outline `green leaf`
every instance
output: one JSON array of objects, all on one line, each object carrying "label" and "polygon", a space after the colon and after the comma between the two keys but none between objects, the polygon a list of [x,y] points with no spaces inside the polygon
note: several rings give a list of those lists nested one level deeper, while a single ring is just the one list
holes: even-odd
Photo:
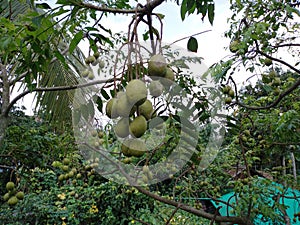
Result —
[{"label": "green leaf", "polygon": [[106,91],[102,88],[101,91],[102,96],[107,100],[111,99],[110,98]]},{"label": "green leaf", "polygon": [[83,39],[84,35],[82,30],[80,31],[76,34],[75,35],[70,44],[69,49],[70,54],[72,54],[75,49],[81,40]]},{"label": "green leaf", "polygon": [[214,15],[214,11],[215,7],[213,2],[212,4],[209,4],[208,7],[208,16],[210,24],[213,25]]},{"label": "green leaf", "polygon": [[103,101],[102,100],[98,95],[96,100],[97,108],[102,114],[103,110]]},{"label": "green leaf", "polygon": [[190,37],[187,44],[187,48],[188,50],[193,52],[197,52],[198,48],[198,43],[196,38],[192,37]]},{"label": "green leaf", "polygon": [[183,0],[181,6],[181,19],[184,20],[185,18],[185,16],[187,12],[187,0]]},{"label": "green leaf", "polygon": [[45,9],[51,9],[51,7],[46,3],[38,3],[40,4],[36,4],[37,9],[38,8]]}]

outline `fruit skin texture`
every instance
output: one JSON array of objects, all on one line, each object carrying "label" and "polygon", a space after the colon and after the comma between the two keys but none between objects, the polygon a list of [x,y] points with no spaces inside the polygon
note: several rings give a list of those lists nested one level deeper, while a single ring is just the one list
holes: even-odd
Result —
[{"label": "fruit skin texture", "polygon": [[229,96],[233,98],[235,94],[233,90],[231,88],[228,93]]},{"label": "fruit skin texture", "polygon": [[150,100],[146,100],[143,104],[139,106],[139,110],[140,114],[144,116],[147,120],[151,119],[153,111],[153,107],[151,102]]},{"label": "fruit skin texture", "polygon": [[225,99],[225,103],[228,104],[230,104],[232,102],[232,98],[230,97],[226,97]]},{"label": "fruit skin texture", "polygon": [[127,117],[120,119],[117,123],[114,128],[114,130],[117,136],[123,138],[127,137],[129,134],[129,118],[125,118]]},{"label": "fruit skin texture", "polygon": [[126,95],[128,100],[130,104],[141,105],[146,100],[147,96],[147,88],[144,82],[140,80],[136,79],[134,79],[129,82],[126,87]]},{"label": "fruit skin texture", "polygon": [[113,119],[118,117],[117,110],[117,99],[115,98],[113,98],[109,100],[106,105],[106,114],[109,118]]},{"label": "fruit skin texture", "polygon": [[24,198],[24,192],[20,191],[16,194],[16,196],[19,200],[23,200]]},{"label": "fruit skin texture", "polygon": [[118,100],[116,108],[117,108],[117,114],[120,116],[124,117],[128,117],[134,114],[136,108],[131,104],[129,102],[127,98],[127,96],[125,93],[119,97]]},{"label": "fruit skin texture", "polygon": [[4,201],[8,201],[10,196],[9,193],[6,193],[3,197],[3,199]]},{"label": "fruit skin texture", "polygon": [[156,54],[158,55],[154,55],[149,59],[148,66],[148,70],[149,76],[151,76],[164,77],[166,73],[167,65],[165,58],[160,54]]},{"label": "fruit skin texture", "polygon": [[132,139],[130,142],[128,150],[128,154],[131,156],[139,157],[143,156],[147,149],[146,148],[146,143],[145,145],[144,141],[137,139]]},{"label": "fruit skin texture", "polygon": [[169,68],[166,69],[166,73],[163,80],[162,78],[160,81],[163,85],[168,87],[172,85],[174,80],[175,80],[175,75],[173,71]]},{"label": "fruit skin texture", "polygon": [[272,65],[272,60],[268,58],[267,57],[264,61],[264,63],[267,67],[268,66]]},{"label": "fruit skin texture", "polygon": [[132,140],[133,139],[125,139],[122,144],[121,148],[121,152],[122,152],[124,156],[132,156],[130,155],[129,154],[129,150],[128,152],[130,143]]},{"label": "fruit skin texture", "polygon": [[138,116],[131,122],[129,126],[130,132],[130,134],[137,138],[141,137],[145,132],[147,128],[147,122],[144,116]]},{"label": "fruit skin texture", "polygon": [[14,196],[10,198],[7,202],[10,206],[13,206],[17,204],[18,202],[18,200],[16,196]]},{"label": "fruit skin texture", "polygon": [[14,189],[15,185],[13,182],[8,182],[6,185],[6,189],[9,191]]},{"label": "fruit skin texture", "polygon": [[150,93],[153,97],[157,97],[160,96],[163,92],[164,87],[163,86],[160,82],[161,81],[156,80],[152,80],[149,86],[149,89]]}]

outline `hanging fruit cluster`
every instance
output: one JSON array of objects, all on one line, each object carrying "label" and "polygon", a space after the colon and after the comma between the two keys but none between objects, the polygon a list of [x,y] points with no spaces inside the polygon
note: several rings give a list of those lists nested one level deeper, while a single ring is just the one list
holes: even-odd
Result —
[{"label": "hanging fruit cluster", "polygon": [[17,204],[19,200],[23,200],[24,198],[24,192],[20,191],[17,191],[16,187],[15,189],[15,183],[10,181],[6,184],[6,188],[8,192],[3,196],[4,201],[5,201],[9,204],[7,205],[13,206]]},{"label": "hanging fruit cluster", "polygon": [[141,80],[137,79],[131,80],[126,86],[124,91],[119,91],[114,98],[111,98],[106,105],[106,115],[112,119],[118,119],[117,123],[114,126],[114,133],[120,138],[125,138],[121,147],[121,151],[124,156],[132,157],[130,156],[142,157],[147,150],[144,140],[138,139],[144,135],[148,128],[148,122],[156,116],[156,112],[151,101],[148,98],[148,91],[151,96],[156,97],[162,95],[163,91],[171,86],[175,77],[173,71],[168,66],[165,59],[162,55],[155,55],[150,58],[148,65],[148,74],[152,79],[148,86]]},{"label": "hanging fruit cluster", "polygon": [[226,104],[230,104],[232,101],[232,99],[235,95],[235,93],[233,89],[228,85],[225,86],[225,88],[224,86],[222,91],[224,95],[225,94],[227,97],[225,98],[225,102]]}]

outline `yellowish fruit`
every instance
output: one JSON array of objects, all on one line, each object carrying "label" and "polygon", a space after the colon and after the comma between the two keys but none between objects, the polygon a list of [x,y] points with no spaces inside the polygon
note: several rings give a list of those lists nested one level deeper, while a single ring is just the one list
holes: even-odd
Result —
[{"label": "yellowish fruit", "polygon": [[226,97],[225,99],[225,103],[228,104],[232,103],[232,98],[230,97]]},{"label": "yellowish fruit", "polygon": [[88,75],[88,79],[93,80],[95,77],[93,72],[91,70]]},{"label": "yellowish fruit", "polygon": [[140,80],[136,79],[134,79],[129,82],[126,87],[126,93],[128,100],[130,104],[140,105],[146,100],[147,96],[147,88],[144,82]]},{"label": "yellowish fruit", "polygon": [[128,152],[130,143],[132,139],[125,139],[122,144],[121,147],[121,152],[122,152],[124,156],[130,156]]},{"label": "yellowish fruit", "polygon": [[148,70],[149,76],[164,77],[166,73],[167,65],[165,58],[160,54],[158,54],[151,57],[148,63]]},{"label": "yellowish fruit", "polygon": [[161,95],[163,92],[164,88],[160,81],[156,80],[155,80],[151,81],[151,82],[149,86],[149,89],[150,95],[154,96],[152,97],[157,97]]},{"label": "yellowish fruit", "polygon": [[68,158],[64,158],[63,161],[64,166],[65,165],[69,165],[70,163],[70,159]]},{"label": "yellowish fruit", "polygon": [[100,69],[103,69],[105,66],[105,62],[103,60],[99,60],[99,65]]},{"label": "yellowish fruit", "polygon": [[150,100],[146,100],[143,104],[139,106],[139,113],[144,116],[147,120],[151,119],[153,111],[154,111],[153,108],[152,104]]},{"label": "yellowish fruit", "polygon": [[100,55],[100,53],[98,52],[96,52],[92,55],[97,59],[98,59]]},{"label": "yellowish fruit", "polygon": [[62,166],[62,170],[66,172],[70,169],[69,168],[67,165],[63,165],[65,166]]},{"label": "yellowish fruit", "polygon": [[76,179],[80,179],[82,176],[79,172],[76,176]]},{"label": "yellowish fruit", "polygon": [[24,192],[20,191],[16,194],[16,196],[19,200],[23,200],[24,198]]},{"label": "yellowish fruit", "polygon": [[72,171],[71,171],[68,173],[68,177],[71,178],[74,176],[74,172]]},{"label": "yellowish fruit", "polygon": [[229,96],[233,98],[235,94],[235,93],[231,88],[228,93]]},{"label": "yellowish fruit", "polygon": [[11,194],[7,193],[3,196],[3,200],[6,201],[8,201],[9,197],[11,196],[9,195]]},{"label": "yellowish fruit", "polygon": [[267,57],[264,61],[264,63],[267,67],[268,66],[272,65],[272,60],[268,58]]},{"label": "yellowish fruit", "polygon": [[129,134],[129,118],[125,117],[126,118],[121,118],[114,127],[115,134],[119,137],[124,138],[128,136]]},{"label": "yellowish fruit", "polygon": [[10,181],[11,182],[7,182],[6,187],[7,190],[9,191],[14,189],[15,185],[14,183]]},{"label": "yellowish fruit", "polygon": [[17,204],[18,202],[18,200],[16,196],[13,196],[10,198],[9,199],[7,202],[10,206],[13,206]]},{"label": "yellowish fruit", "polygon": [[88,77],[90,71],[87,69],[83,71],[82,70],[81,76],[84,77]]},{"label": "yellowish fruit", "polygon": [[144,116],[138,116],[131,122],[129,126],[130,134],[137,138],[141,137],[145,132],[147,129],[147,122]]},{"label": "yellowish fruit", "polygon": [[109,118],[113,119],[118,117],[117,110],[117,99],[115,98],[113,98],[109,100],[106,105],[106,114]]},{"label": "yellowish fruit", "polygon": [[63,181],[65,177],[64,176],[62,173],[61,175],[59,175],[58,179],[59,181]]}]

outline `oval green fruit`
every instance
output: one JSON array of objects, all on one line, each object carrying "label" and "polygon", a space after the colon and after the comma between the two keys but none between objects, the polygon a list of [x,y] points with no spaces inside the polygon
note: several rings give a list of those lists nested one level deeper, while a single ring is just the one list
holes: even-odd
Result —
[{"label": "oval green fruit", "polygon": [[226,97],[225,99],[225,103],[228,104],[232,103],[232,98],[230,97]]},{"label": "oval green fruit", "polygon": [[139,113],[142,115],[148,120],[152,118],[152,115],[154,110],[152,104],[150,100],[146,100],[142,105],[140,105],[138,109],[139,109]]},{"label": "oval green fruit", "polygon": [[166,73],[167,65],[165,58],[160,54],[156,54],[158,55],[154,55],[149,59],[148,66],[148,70],[149,76],[164,77]]},{"label": "oval green fruit", "polygon": [[164,87],[159,80],[155,80],[151,81],[151,82],[149,86],[149,89],[150,95],[154,96],[152,97],[157,97],[159,96],[163,93]]},{"label": "oval green fruit", "polygon": [[169,68],[166,69],[166,73],[164,77],[165,78],[160,79],[160,81],[163,85],[168,87],[172,85],[173,84],[175,79],[175,75],[173,71],[174,70],[172,70]]},{"label": "oval green fruit", "polygon": [[140,157],[144,155],[146,151],[147,151],[145,142],[139,139],[131,139],[130,144],[129,142],[128,154],[131,156]]},{"label": "oval green fruit", "polygon": [[7,193],[3,196],[3,199],[4,201],[8,201],[9,197],[10,199],[10,195],[11,194]]},{"label": "oval green fruit", "polygon": [[13,196],[10,198],[9,199],[7,202],[10,206],[13,206],[17,204],[18,202],[18,200],[16,196]]},{"label": "oval green fruit", "polygon": [[235,93],[231,88],[228,93],[229,96],[233,98],[235,94]]},{"label": "oval green fruit", "polygon": [[15,185],[14,183],[10,181],[11,182],[7,182],[6,187],[7,190],[9,191],[14,189]]},{"label": "oval green fruit", "polygon": [[231,42],[229,48],[229,49],[232,53],[236,53],[239,49],[240,40],[239,42],[239,40],[235,40]]},{"label": "oval green fruit", "polygon": [[16,196],[19,200],[23,200],[24,198],[24,192],[20,191],[18,192],[17,192]]},{"label": "oval green fruit", "polygon": [[106,114],[109,118],[113,119],[118,117],[117,110],[117,101],[119,101],[115,98],[113,98],[109,100],[106,105]]},{"label": "oval green fruit", "polygon": [[129,118],[125,117],[126,118],[121,118],[114,127],[115,134],[119,137],[124,138],[128,136],[129,134]]},{"label": "oval green fruit", "polygon": [[117,109],[117,114],[120,116],[124,117],[128,117],[134,114],[136,107],[128,101],[127,95],[124,92],[124,94],[119,97],[118,96]]},{"label": "oval green fruit", "polygon": [[130,124],[129,126],[130,134],[135,137],[138,138],[142,136],[145,132],[147,129],[147,122],[144,116],[141,115],[141,116],[136,117]]},{"label": "oval green fruit", "polygon": [[127,98],[130,104],[141,105],[146,100],[147,96],[147,88],[144,82],[140,80],[136,79],[134,79],[129,82],[126,87],[126,92]]},{"label": "oval green fruit", "polygon": [[267,57],[264,61],[264,63],[267,67],[268,66],[272,65],[272,60],[268,58]]}]

